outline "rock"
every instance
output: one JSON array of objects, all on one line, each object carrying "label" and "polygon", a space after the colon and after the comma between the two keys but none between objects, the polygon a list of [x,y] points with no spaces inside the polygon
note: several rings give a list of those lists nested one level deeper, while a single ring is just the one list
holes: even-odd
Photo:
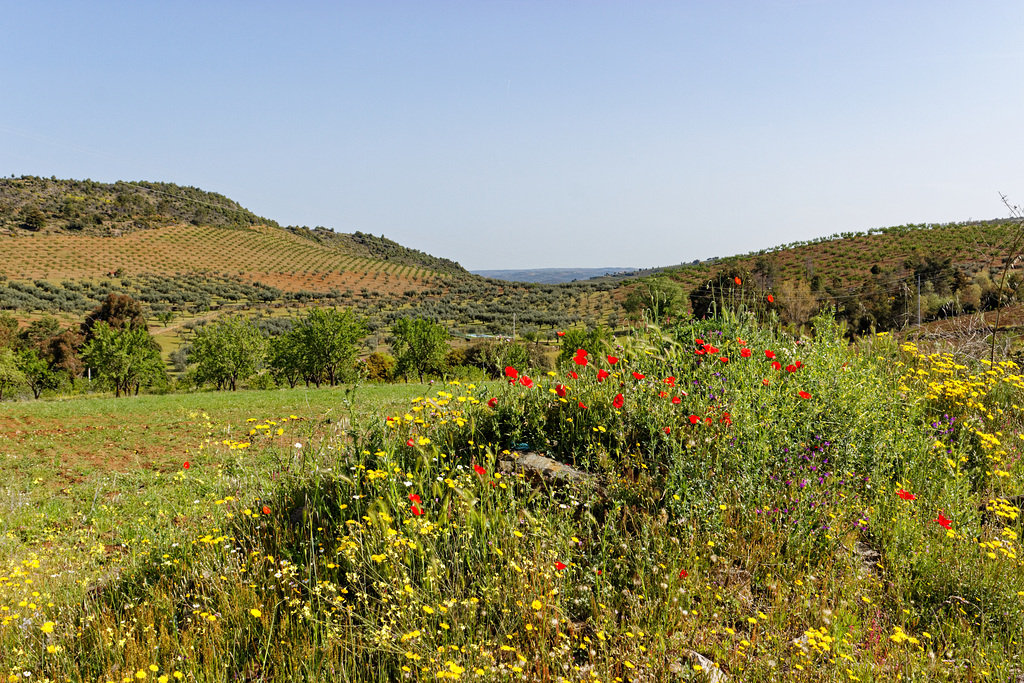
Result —
[{"label": "rock", "polygon": [[710,683],[725,683],[729,679],[716,663],[701,654],[691,650],[683,650],[680,655],[692,662],[691,666],[694,665],[699,665]]},{"label": "rock", "polygon": [[574,482],[581,483],[589,483],[597,480],[594,475],[581,471],[552,459],[532,452],[516,453],[516,459],[508,469],[523,473],[530,480],[551,483],[562,484]]}]

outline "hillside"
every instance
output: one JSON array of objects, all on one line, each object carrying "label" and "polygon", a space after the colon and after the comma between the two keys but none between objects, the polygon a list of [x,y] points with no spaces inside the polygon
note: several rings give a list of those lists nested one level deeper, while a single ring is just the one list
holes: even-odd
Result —
[{"label": "hillside", "polygon": [[[962,223],[906,225],[854,233],[835,234],[810,241],[794,243],[758,252],[629,274],[615,297],[636,314],[655,292],[668,301],[673,314],[693,304],[689,294],[701,287],[707,300],[720,299],[726,291],[746,302],[773,300],[772,305],[788,323],[803,324],[817,309],[834,306],[838,318],[849,324],[854,332],[901,329],[917,321],[919,307],[922,322],[994,309],[1001,300],[1005,307],[1024,299],[1024,280],[1012,270],[1020,257],[1018,239],[1021,226],[1017,220],[994,220]],[[1011,269],[1003,283],[1003,272],[1009,262]]]},{"label": "hillside", "polygon": [[[43,270],[71,277],[98,275],[121,268],[131,272],[163,273],[186,270],[225,269],[224,256],[230,259],[226,269],[253,271],[261,274],[311,270],[330,271],[378,270],[397,274],[423,272],[469,275],[458,263],[404,247],[391,240],[361,233],[339,234],[325,228],[281,227],[276,221],[261,217],[219,194],[168,183],[136,182],[105,183],[24,176],[0,179],[0,236],[20,237],[47,236],[47,249],[37,250],[38,242],[20,246],[11,259],[5,259],[1,272],[9,277],[38,277]],[[40,250],[62,258],[69,248],[84,258],[48,259],[43,269],[27,252]],[[168,247],[171,243],[201,245],[190,253]],[[288,260],[268,259],[281,246],[288,254]],[[128,238],[127,243],[103,243],[102,238]],[[160,255],[150,259],[144,251],[150,248]],[[342,278],[331,285],[346,285],[352,278]],[[82,242],[63,238],[72,237],[93,239]]]}]

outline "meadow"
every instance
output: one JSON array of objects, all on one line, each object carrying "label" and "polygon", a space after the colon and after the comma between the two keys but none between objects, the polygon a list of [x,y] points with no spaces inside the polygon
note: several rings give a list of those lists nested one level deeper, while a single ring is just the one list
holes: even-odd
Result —
[{"label": "meadow", "polygon": [[[879,335],[852,346],[828,316],[816,319],[812,336],[797,336],[742,318],[647,327],[605,349],[569,349],[562,367],[545,375],[509,366],[503,383],[378,386],[30,402],[6,407],[2,425],[4,531],[0,547],[0,669],[11,681],[272,680],[752,681],[1015,680],[1023,673],[1024,579],[1020,557],[1022,376],[1008,360],[993,366]],[[525,451],[542,454],[575,468],[567,477],[517,465]]]}]

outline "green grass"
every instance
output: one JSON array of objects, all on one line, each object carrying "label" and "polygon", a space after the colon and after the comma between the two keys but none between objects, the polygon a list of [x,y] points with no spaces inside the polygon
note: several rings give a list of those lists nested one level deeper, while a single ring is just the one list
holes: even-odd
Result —
[{"label": "green grass", "polygon": [[[1023,493],[1019,443],[1023,381],[1012,364],[992,369],[901,348],[884,336],[851,350],[829,319],[819,319],[813,341],[730,321],[684,325],[617,340],[614,365],[598,349],[554,374],[495,385],[362,387],[353,396],[341,390],[254,392],[19,404],[4,424],[6,535],[0,550],[0,652],[9,675],[52,680],[142,680],[180,673],[185,680],[471,680],[604,681],[705,680],[709,661],[737,681],[1011,680],[1021,673],[1024,585],[1019,554],[1020,510],[1001,502]],[[593,483],[542,484],[506,468],[513,448],[521,443],[597,475]],[[72,447],[98,454],[76,482],[61,474],[60,461]],[[102,428],[55,436],[49,426]],[[163,447],[160,457],[134,450]]]}]

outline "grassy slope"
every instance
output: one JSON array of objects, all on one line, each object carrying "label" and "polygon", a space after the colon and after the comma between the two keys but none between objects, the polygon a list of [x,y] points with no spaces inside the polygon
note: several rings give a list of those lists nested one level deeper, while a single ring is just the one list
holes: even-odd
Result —
[{"label": "grassy slope", "polygon": [[[430,403],[405,403],[424,386],[360,389],[355,411],[369,418],[350,422],[341,392],[263,392],[24,404],[4,424],[9,506],[0,599],[28,627],[0,626],[0,648],[9,666],[41,676],[97,678],[182,673],[191,679],[434,680],[438,674],[478,680],[560,680],[701,680],[695,650],[726,669],[732,680],[1004,680],[1019,673],[1022,579],[1017,551],[1020,522],[983,512],[986,501],[1021,493],[1019,378],[988,379],[879,344],[855,354],[826,330],[815,344],[762,330],[710,323],[672,333],[679,346],[659,336],[625,342],[613,367],[595,350],[577,379],[538,377],[536,387],[443,387]],[[603,486],[547,490],[515,476],[498,476],[502,449],[520,441],[552,450],[604,476]],[[66,477],[58,458],[77,443],[100,454],[119,453],[122,464]],[[801,370],[772,370],[765,348]],[[409,418],[389,431],[380,418],[405,412]],[[719,349],[695,356],[698,336]],[[133,453],[154,444],[166,446],[167,454]],[[471,406],[494,392],[496,409]],[[947,432],[941,414],[956,415],[958,428]],[[927,401],[921,392],[940,383],[946,388]],[[983,445],[999,429],[1005,446]],[[940,512],[951,520],[950,535],[936,521]],[[568,385],[566,402],[558,401],[559,382]],[[597,367],[614,373],[599,383]],[[316,419],[332,408],[333,423]]]}]

